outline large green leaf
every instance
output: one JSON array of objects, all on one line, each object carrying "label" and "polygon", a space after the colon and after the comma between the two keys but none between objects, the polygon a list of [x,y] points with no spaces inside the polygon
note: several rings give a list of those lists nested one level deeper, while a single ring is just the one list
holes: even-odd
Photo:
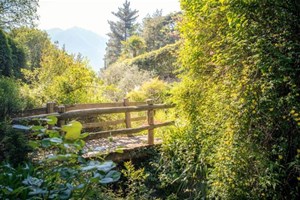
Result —
[{"label": "large green leaf", "polygon": [[57,117],[53,116],[47,116],[46,120],[47,118],[47,123],[50,125],[55,125],[56,124],[58,120]]},{"label": "large green leaf", "polygon": [[66,132],[65,139],[70,140],[75,140],[79,138],[80,138],[80,134],[82,129],[82,124],[80,122],[76,121],[71,121],[69,124],[62,127],[62,130]]}]

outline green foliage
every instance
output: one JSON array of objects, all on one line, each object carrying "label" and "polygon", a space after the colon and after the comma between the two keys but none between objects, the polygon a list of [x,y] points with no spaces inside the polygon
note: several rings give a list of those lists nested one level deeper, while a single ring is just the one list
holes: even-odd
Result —
[{"label": "green foliage", "polygon": [[37,13],[36,15],[38,4],[38,0],[6,0],[0,2],[0,29],[10,30],[17,27],[24,26],[30,26],[34,25],[35,20],[38,18]]},{"label": "green foliage", "polygon": [[139,12],[136,10],[132,10],[130,7],[130,2],[126,0],[125,1],[122,6],[118,8],[118,12],[112,12],[112,14],[116,16],[119,20],[115,22],[113,21],[108,21],[108,22],[110,26],[111,32],[108,34],[109,38],[106,49],[105,60],[105,68],[117,61],[121,54],[122,44],[122,42],[126,42],[131,36],[136,34],[137,25],[135,22],[138,16],[137,13]]},{"label": "green foliage", "polygon": [[88,67],[86,62],[80,59],[76,59],[54,45],[49,45],[43,52],[41,59],[40,68],[36,68],[32,71],[28,70],[23,70],[26,80],[31,84],[24,85],[23,89],[25,94],[35,101],[34,104],[37,106],[44,104],[48,101],[55,101],[64,104],[68,104],[96,102],[100,102],[104,101],[102,95],[102,83],[97,78],[94,72]]},{"label": "green foliage", "polygon": [[129,36],[128,40],[122,42],[123,50],[122,57],[128,58],[132,58],[137,56],[145,52],[146,44],[145,46],[145,41],[140,37],[136,35],[134,35],[130,37]]},{"label": "green foliage", "polygon": [[9,77],[15,76],[16,78],[20,78],[21,76],[21,68],[24,68],[26,65],[25,61],[25,57],[23,49],[8,35],[6,34],[0,29],[0,75],[6,76]]},{"label": "green foliage", "polygon": [[175,43],[175,42],[179,40],[179,33],[177,29],[175,28],[180,18],[181,13],[172,13],[165,16],[162,15],[162,10],[156,10],[156,12],[154,12],[152,16],[148,16],[143,19],[143,24],[141,36],[143,37],[146,43],[148,52],[159,49],[169,44]]},{"label": "green foliage", "polygon": [[12,74],[13,61],[12,60],[12,51],[9,45],[7,37],[5,33],[0,29],[0,75],[9,76],[13,75]]},{"label": "green foliage", "polygon": [[153,99],[155,103],[161,103],[165,102],[166,96],[168,92],[169,88],[168,84],[167,83],[163,81],[158,79],[159,78],[155,78],[147,82],[144,82],[139,88],[132,91],[127,94],[127,97],[131,99],[131,101],[141,102],[145,102],[148,99]]},{"label": "green foliage", "polygon": [[11,58],[12,62],[12,74],[13,74],[15,78],[22,78],[22,76],[21,69],[26,67],[26,62],[25,53],[23,49],[15,40],[10,37],[8,37],[8,42],[12,52]]},{"label": "green foliage", "polygon": [[36,29],[24,27],[20,27],[22,28],[15,29],[10,32],[10,35],[24,51],[26,60],[26,67],[31,70],[41,67],[41,63],[43,52],[44,51],[51,45],[51,41],[49,37],[46,32]]},{"label": "green foliage", "polygon": [[[183,132],[169,141],[171,148],[166,150],[164,174],[167,185],[180,184],[179,191],[188,191],[190,199],[204,198],[219,199],[297,199],[299,195],[299,162],[297,151],[300,141],[298,112],[299,114],[299,51],[300,43],[298,35],[299,31],[299,4],[294,1],[217,1],[211,0],[199,1],[181,0],[181,6],[184,11],[183,21],[180,27],[184,42],[181,48],[180,59],[183,66],[181,78],[182,82],[174,89],[174,100],[178,107],[177,111],[182,117]],[[195,183],[195,179],[202,180],[199,185]],[[180,144],[176,143],[178,137]]]},{"label": "green foliage", "polygon": [[107,86],[104,92],[107,98],[113,101],[118,101],[123,99],[123,98],[127,96],[125,95],[134,89],[139,87],[145,82],[151,79],[152,75],[148,72],[143,70],[139,70],[136,66],[132,65],[127,65],[123,63],[115,63],[115,64],[111,66],[105,70],[101,72],[100,77]]},{"label": "green foliage", "polygon": [[25,102],[23,98],[21,97],[20,92],[19,86],[14,79],[10,78],[2,77],[0,77],[0,121],[2,121],[10,115],[14,113],[15,112],[20,111],[25,106]]},{"label": "green foliage", "polygon": [[10,163],[14,166],[16,166],[21,163],[27,160],[28,156],[28,154],[31,150],[30,146],[28,144],[28,139],[24,132],[14,129],[10,126],[8,122],[5,121],[0,123],[0,162],[6,161]]},{"label": "green foliage", "polygon": [[125,169],[121,171],[124,176],[127,180],[127,187],[125,193],[126,191],[126,198],[123,198],[128,200],[139,199],[144,200],[151,199],[151,193],[152,191],[147,188],[145,184],[146,179],[149,175],[145,173],[144,168],[138,169],[136,169],[130,161],[124,163],[124,165]]},{"label": "green foliage", "polygon": [[[36,156],[39,156],[39,162],[34,165],[30,164],[14,168],[7,164],[1,165],[0,170],[0,199],[8,199],[68,199],[72,198],[76,199],[80,199],[92,197],[96,198],[102,195],[94,192],[99,192],[99,187],[117,181],[120,177],[120,172],[112,170],[116,165],[110,161],[102,162],[85,160],[82,156],[82,152],[85,142],[82,140],[87,134],[81,134],[73,140],[66,137],[69,131],[81,132],[81,128],[78,124],[74,122],[65,126],[69,128],[65,136],[61,136],[58,130],[48,130],[42,126],[34,126],[30,127],[33,132],[32,135],[44,138],[39,141],[31,141],[30,145],[38,149]],[[53,117],[42,120],[47,122],[51,126],[57,119]],[[16,126],[18,129],[22,126]]]},{"label": "green foliage", "polygon": [[175,78],[175,73],[178,68],[177,63],[176,65],[177,59],[177,51],[180,44],[179,42],[177,43],[168,45],[164,47],[157,50],[146,53],[143,54],[131,59],[127,59],[121,62],[126,64],[129,65],[134,65],[138,66],[139,69],[146,70],[152,72],[157,76],[164,80],[168,80],[169,79],[174,80]]}]

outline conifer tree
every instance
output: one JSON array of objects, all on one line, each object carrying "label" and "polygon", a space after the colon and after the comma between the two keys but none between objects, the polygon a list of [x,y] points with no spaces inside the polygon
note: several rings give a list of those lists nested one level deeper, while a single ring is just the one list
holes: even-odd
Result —
[{"label": "conifer tree", "polygon": [[108,21],[108,22],[110,26],[111,32],[108,34],[109,38],[106,49],[105,60],[105,67],[106,67],[115,62],[119,57],[121,53],[122,43],[123,41],[127,41],[128,38],[136,33],[137,25],[135,22],[138,16],[137,13],[139,12],[136,10],[132,10],[130,7],[130,2],[126,0],[123,4],[123,6],[118,8],[118,12],[112,12],[112,14],[118,18],[118,21],[114,22],[115,21]]}]

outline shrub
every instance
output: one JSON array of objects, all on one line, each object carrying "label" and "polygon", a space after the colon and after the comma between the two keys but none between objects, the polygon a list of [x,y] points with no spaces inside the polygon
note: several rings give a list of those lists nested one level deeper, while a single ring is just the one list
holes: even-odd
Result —
[{"label": "shrub", "polygon": [[21,96],[20,94],[19,87],[15,80],[11,78],[0,77],[0,121],[2,121],[6,118],[13,113],[18,111],[22,109],[25,105],[24,101]]},{"label": "shrub", "polygon": [[151,80],[142,84],[140,87],[128,93],[127,95],[132,101],[143,102],[147,99],[153,99],[155,103],[162,103],[165,101],[169,88],[167,83],[163,81],[158,79],[159,78],[155,78]]}]

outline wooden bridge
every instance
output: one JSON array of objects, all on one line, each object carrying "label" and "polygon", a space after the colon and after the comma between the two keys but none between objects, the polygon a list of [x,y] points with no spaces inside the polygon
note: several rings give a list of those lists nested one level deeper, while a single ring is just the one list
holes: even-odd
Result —
[{"label": "wooden bridge", "polygon": [[[85,138],[87,146],[87,157],[92,157],[106,153],[106,158],[111,160],[118,161],[139,157],[143,157],[148,148],[161,143],[161,139],[154,138],[154,129],[165,126],[173,125],[175,121],[169,121],[157,123],[154,118],[156,109],[166,109],[174,107],[173,105],[159,104],[154,104],[152,99],[150,99],[145,102],[129,102],[128,99],[124,99],[123,102],[115,103],[78,104],[72,105],[58,105],[53,102],[46,103],[46,107],[26,110],[16,114],[13,119],[13,123],[25,120],[31,121],[30,120],[38,118],[44,118],[48,116],[56,116],[58,119],[58,126],[60,127],[70,121],[75,119],[81,122],[85,131],[90,132],[88,136]],[[122,119],[111,119],[107,120],[99,119],[102,115],[107,117],[112,114],[119,114],[121,113],[125,114]],[[132,134],[141,132],[146,131],[148,132],[147,136],[141,135],[133,136]],[[122,153],[117,153],[120,146],[122,147]],[[146,115],[140,115],[142,111],[146,111]],[[111,127],[116,127],[118,126],[123,128],[119,128],[111,129]]]}]

